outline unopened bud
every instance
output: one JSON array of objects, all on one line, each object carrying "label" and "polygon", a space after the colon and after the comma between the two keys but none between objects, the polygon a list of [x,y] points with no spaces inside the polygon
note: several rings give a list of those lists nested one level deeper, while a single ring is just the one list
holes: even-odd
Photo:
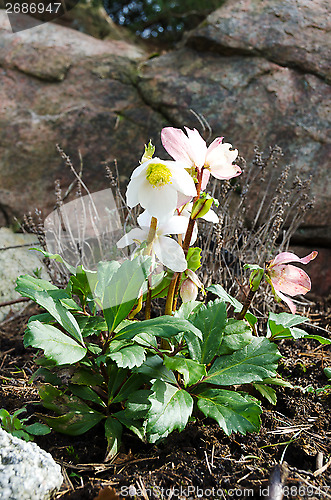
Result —
[{"label": "unopened bud", "polygon": [[180,290],[180,295],[183,302],[184,303],[196,300],[196,298],[198,294],[198,288],[196,284],[188,278],[182,283]]},{"label": "unopened bud", "polygon": [[150,140],[147,146],[145,143],[145,151],[141,159],[140,163],[143,163],[147,161],[152,159],[155,151],[155,147]]}]

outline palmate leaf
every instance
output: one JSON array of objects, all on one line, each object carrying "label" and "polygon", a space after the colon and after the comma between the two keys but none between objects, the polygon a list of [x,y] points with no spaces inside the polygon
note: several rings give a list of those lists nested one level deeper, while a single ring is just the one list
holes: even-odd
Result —
[{"label": "palmate leaf", "polygon": [[78,343],[73,339],[55,327],[51,325],[44,324],[38,321],[31,321],[28,325],[24,338],[24,347],[31,346],[37,348],[43,349],[45,357],[53,361],[58,365],[69,364],[73,364],[82,359],[86,355],[87,349]]},{"label": "palmate leaf", "polygon": [[172,357],[164,356],[164,364],[168,369],[173,371],[177,371],[183,375],[184,379],[185,386],[194,384],[199,381],[205,376],[207,375],[206,368],[204,364],[200,364],[195,361],[177,355]]},{"label": "palmate leaf", "polygon": [[264,338],[258,338],[254,337],[248,345],[230,355],[221,356],[216,359],[203,381],[208,383],[220,385],[233,385],[261,381],[266,378],[276,376],[277,362],[281,356],[275,344]]},{"label": "palmate leaf", "polygon": [[198,311],[190,320],[203,334],[203,338],[201,341],[201,357],[200,362],[207,364],[214,358],[221,344],[226,322],[226,304],[217,298],[214,302],[210,302],[206,305],[201,306]]},{"label": "palmate leaf", "polygon": [[133,307],[137,300],[142,286],[149,274],[152,261],[150,257],[144,256],[138,256],[131,261],[129,260],[125,261],[113,275],[108,285],[105,290],[102,305],[106,322],[108,326],[108,329],[111,333],[121,321],[125,319]]},{"label": "palmate leaf", "polygon": [[202,339],[202,332],[187,320],[179,319],[169,316],[161,316],[159,317],[138,322],[134,320],[131,324],[127,325],[112,337],[117,340],[124,339],[128,340],[132,339],[135,335],[139,335],[143,333],[146,333],[163,338],[169,338],[182,332],[191,332],[200,339]]},{"label": "palmate leaf", "polygon": [[245,435],[248,432],[257,432],[260,427],[260,419],[261,409],[256,400],[248,395],[240,394],[236,392],[220,389],[207,389],[195,395],[198,399],[197,404],[199,409],[203,412],[205,416],[210,417],[217,421],[226,434],[229,435],[233,432],[238,432]]},{"label": "palmate leaf", "polygon": [[147,415],[147,424],[146,431],[150,442],[153,443],[160,439],[165,437],[175,429],[178,429],[180,433],[185,427],[192,413],[193,407],[193,400],[190,394],[182,389],[169,384],[160,380],[156,380],[152,386],[153,394],[148,398],[151,403],[151,407]]}]

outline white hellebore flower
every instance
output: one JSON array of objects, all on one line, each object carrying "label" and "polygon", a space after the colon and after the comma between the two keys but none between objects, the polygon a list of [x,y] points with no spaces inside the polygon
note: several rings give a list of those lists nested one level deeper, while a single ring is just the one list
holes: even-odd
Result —
[{"label": "white hellebore flower", "polygon": [[172,216],[177,205],[179,195],[183,195],[191,198],[197,195],[194,180],[185,169],[186,165],[183,163],[175,161],[165,161],[155,157],[143,163],[134,170],[127,188],[127,204],[131,208],[139,204],[148,211],[150,215],[162,222],[168,219]]},{"label": "white hellebore flower", "polygon": [[[157,226],[156,234],[152,244],[152,255],[156,255],[159,261],[166,267],[175,272],[182,272],[187,269],[187,262],[182,248],[175,240],[168,236],[171,234],[180,234],[186,231],[188,223],[188,218],[179,216],[171,216],[166,222]],[[151,219],[151,215],[146,211],[139,216],[137,220],[140,227],[133,229],[126,234],[117,242],[117,247],[122,248],[134,243],[139,246],[147,239],[149,232]]]}]

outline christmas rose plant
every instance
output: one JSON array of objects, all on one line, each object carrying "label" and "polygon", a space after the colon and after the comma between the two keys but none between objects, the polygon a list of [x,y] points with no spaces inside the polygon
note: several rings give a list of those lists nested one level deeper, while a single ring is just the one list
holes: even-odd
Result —
[{"label": "christmas rose plant", "polygon": [[[211,207],[218,202],[205,192],[210,176],[222,181],[236,178],[242,172],[235,163],[238,152],[218,137],[208,146],[197,130],[167,127],[160,132],[163,145],[174,161],[155,158],[152,144],[146,147],[140,163],[133,171],[126,191],[127,205],[131,208],[140,205],[144,210],[137,220],[137,227],[132,228],[117,240],[118,248],[132,247],[132,255],[123,261],[100,261],[95,271],[80,266],[75,269],[60,256],[44,252],[47,257],[59,261],[70,270],[71,276],[65,289],[61,288],[41,279],[23,275],[17,279],[17,290],[40,305],[46,311],[31,317],[24,338],[24,345],[39,348],[38,367],[32,378],[44,380],[38,392],[45,408],[54,414],[40,416],[46,424],[60,432],[78,436],[103,421],[107,443],[107,458],[111,458],[119,449],[123,429],[127,428],[144,441],[157,442],[176,429],[181,432],[192,417],[209,417],[216,420],[225,433],[259,431],[262,409],[259,394],[275,405],[276,392],[271,385],[291,385],[276,374],[280,355],[275,340],[282,338],[310,337],[305,331],[296,327],[308,319],[295,314],[295,307],[289,296],[305,293],[311,288],[307,273],[288,263],[293,262],[305,264],[317,256],[317,251],[302,259],[289,252],[282,252],[264,267],[250,263],[249,290],[243,304],[228,294],[219,283],[207,287],[209,301],[205,300],[206,292],[196,272],[200,266],[200,249],[193,246],[197,238],[199,219],[203,218],[211,223],[217,223],[218,217]],[[255,293],[264,278],[270,283],[275,296],[288,304],[292,313],[270,314],[265,336],[257,336],[257,319],[249,309]],[[152,300],[161,297],[166,299],[163,314],[156,315]],[[320,342],[331,343],[325,338],[314,336]],[[196,300],[200,289],[203,300]]]}]

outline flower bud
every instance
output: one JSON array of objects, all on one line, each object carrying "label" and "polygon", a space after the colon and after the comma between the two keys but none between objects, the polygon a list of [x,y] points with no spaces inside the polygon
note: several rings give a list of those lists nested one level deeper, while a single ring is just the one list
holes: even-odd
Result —
[{"label": "flower bud", "polygon": [[182,283],[180,290],[180,295],[183,302],[184,303],[196,300],[196,298],[198,294],[198,288],[196,284],[188,278]]}]

